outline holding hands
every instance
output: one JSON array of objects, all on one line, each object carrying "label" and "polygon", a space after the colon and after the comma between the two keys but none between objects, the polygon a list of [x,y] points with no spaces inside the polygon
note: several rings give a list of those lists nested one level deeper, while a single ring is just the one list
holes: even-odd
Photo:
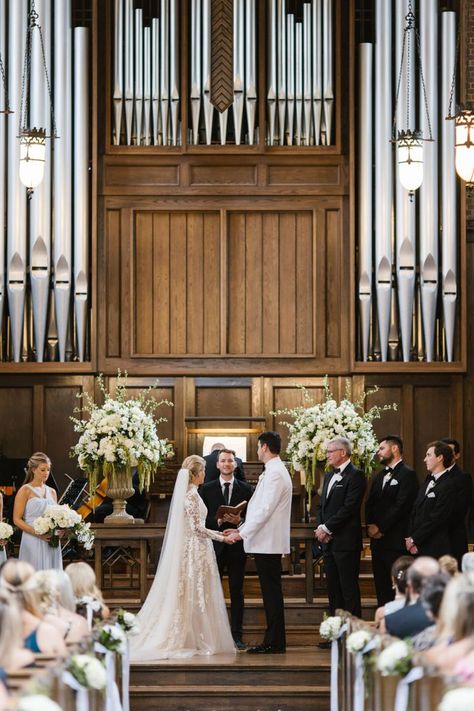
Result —
[{"label": "holding hands", "polygon": [[233,544],[234,543],[238,541],[243,540],[242,539],[237,529],[226,529],[223,533],[225,537],[225,543]]}]

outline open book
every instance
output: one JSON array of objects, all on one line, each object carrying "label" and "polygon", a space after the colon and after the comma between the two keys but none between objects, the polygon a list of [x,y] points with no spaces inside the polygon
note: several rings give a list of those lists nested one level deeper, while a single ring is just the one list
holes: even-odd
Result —
[{"label": "open book", "polygon": [[223,519],[226,514],[238,515],[242,513],[245,509],[247,505],[247,501],[243,501],[236,506],[222,505],[218,508],[216,515],[216,519]]}]

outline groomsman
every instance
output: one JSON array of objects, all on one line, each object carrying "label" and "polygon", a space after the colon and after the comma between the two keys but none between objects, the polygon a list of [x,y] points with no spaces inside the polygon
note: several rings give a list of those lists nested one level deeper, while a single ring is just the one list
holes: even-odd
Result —
[{"label": "groomsman", "polygon": [[[235,452],[225,448],[220,450],[216,464],[220,474],[219,478],[204,484],[200,490],[200,494],[208,510],[206,521],[206,528],[222,531],[226,529],[235,528],[241,523],[241,516],[228,514],[224,519],[217,519],[217,511],[220,505],[235,506],[244,501],[249,501],[253,492],[252,488],[246,481],[240,481],[234,476],[236,468]],[[227,545],[213,540],[220,575],[228,573],[231,604],[231,629],[236,647],[241,650],[247,648],[242,639],[242,634],[244,603],[244,581],[246,561],[247,557],[241,540],[232,545]]]},{"label": "groomsman", "polygon": [[452,553],[450,534],[450,529],[455,497],[455,486],[447,468],[453,464],[453,451],[449,445],[439,440],[428,444],[426,455],[424,460],[429,474],[420,489],[414,505],[409,526],[409,534],[405,541],[407,551],[413,555],[429,556],[436,558]]},{"label": "groomsman", "polygon": [[449,445],[453,451],[454,462],[447,468],[455,488],[455,498],[454,502],[450,528],[450,538],[453,557],[457,559],[460,571],[462,567],[462,556],[468,551],[467,520],[472,504],[473,495],[472,480],[470,475],[462,470],[458,463],[461,455],[459,442],[455,439],[451,438],[442,438],[441,442]]},{"label": "groomsman", "polygon": [[330,441],[327,446],[327,459],[332,469],[325,475],[321,498],[317,513],[318,526],[315,532],[315,537],[322,546],[328,593],[330,614],[334,616],[336,608],[341,608],[359,617],[361,616],[361,604],[359,583],[360,557],[362,546],[362,534],[360,510],[365,491],[366,483],[364,474],[353,466],[350,460],[352,449],[351,443],[346,438],[338,437]]},{"label": "groomsman", "polygon": [[391,576],[392,564],[401,556],[406,555],[405,538],[408,528],[411,512],[419,487],[416,472],[402,461],[403,445],[401,438],[395,435],[389,435],[380,441],[377,455],[384,468],[373,477],[369,495],[366,502],[365,517],[371,549],[373,571],[378,605],[382,606],[394,598]]}]

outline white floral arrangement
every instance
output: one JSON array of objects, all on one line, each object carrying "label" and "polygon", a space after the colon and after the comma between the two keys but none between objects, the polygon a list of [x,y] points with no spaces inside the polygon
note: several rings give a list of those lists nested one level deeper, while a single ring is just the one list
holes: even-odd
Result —
[{"label": "white floral arrangement", "polygon": [[377,661],[377,667],[383,676],[396,675],[404,676],[410,671],[412,664],[412,648],[404,641],[400,640],[392,643],[380,652]]},{"label": "white floral arrangement", "polygon": [[474,708],[474,687],[460,687],[449,690],[445,693],[438,707],[438,711],[472,711]]},{"label": "white floral arrangement", "polygon": [[4,542],[1,547],[8,541],[9,541],[12,536],[14,531],[13,527],[9,524],[5,522],[0,522],[0,541]]},{"label": "white floral arrangement", "polygon": [[122,629],[125,633],[127,637],[135,636],[139,634],[140,628],[136,621],[136,615],[120,608],[116,613],[116,622]]},{"label": "white floral arrangement", "polygon": [[60,540],[58,533],[60,529],[67,533],[68,538],[75,539],[88,551],[92,548],[94,541],[94,535],[90,528],[90,524],[84,522],[80,514],[75,511],[65,504],[52,504],[47,507],[42,515],[34,520],[33,525],[34,530],[37,535],[45,535],[49,536],[49,546],[58,548]]},{"label": "white floral arrangement", "polygon": [[373,420],[380,418],[383,411],[396,409],[396,404],[381,406],[374,406],[364,412],[364,403],[367,397],[378,391],[378,386],[368,390],[355,402],[351,401],[351,388],[350,381],[346,382],[346,395],[338,404],[330,389],[327,375],[324,380],[325,400],[321,403],[314,403],[305,388],[301,386],[303,405],[292,409],[277,410],[271,413],[276,416],[285,415],[293,418],[292,422],[282,421],[289,431],[289,438],[286,450],[286,454],[294,469],[304,469],[306,476],[306,488],[310,494],[314,486],[317,463],[326,466],[328,443],[336,437],[345,437],[352,443],[352,462],[369,476],[377,464],[375,457],[378,447],[378,440],[373,427]]},{"label": "white floral arrangement", "polygon": [[61,707],[54,701],[47,696],[42,694],[29,694],[29,695],[21,697],[16,706],[17,711],[62,711]]},{"label": "white floral arrangement", "polygon": [[125,632],[119,624],[106,624],[99,628],[96,634],[96,641],[109,651],[115,652],[121,655],[125,653],[127,646],[127,640]]},{"label": "white floral arrangement", "polygon": [[91,654],[76,654],[71,657],[67,666],[67,669],[82,686],[86,688],[101,690],[105,688],[107,680],[105,668],[101,661]]},{"label": "white floral arrangement", "polygon": [[328,616],[321,622],[319,632],[320,636],[323,638],[331,641],[337,639],[339,633],[343,624],[343,618],[339,616]]},{"label": "white floral arrangement", "polygon": [[356,654],[362,652],[365,647],[371,640],[373,636],[368,630],[359,630],[351,633],[347,638],[346,643],[346,647],[348,651],[352,654]]},{"label": "white floral arrangement", "polygon": [[96,598],[92,596],[86,596],[76,599],[76,605],[79,606],[89,607],[93,613],[98,613],[102,611],[103,605],[101,601]]},{"label": "white floral arrangement", "polygon": [[159,465],[166,459],[173,458],[174,452],[171,443],[165,438],[158,438],[157,425],[167,419],[162,417],[154,418],[154,411],[163,404],[172,406],[171,402],[164,400],[158,401],[146,396],[153,390],[153,386],[135,398],[127,399],[126,375],[121,381],[121,372],[118,371],[116,392],[113,398],[105,388],[103,377],[98,375],[97,381],[104,400],[103,405],[99,407],[86,392],[78,395],[84,401],[83,408],[76,408],[75,412],[87,412],[89,416],[88,420],[70,417],[74,424],[74,430],[81,434],[78,441],[71,451],[71,456],[77,456],[80,468],[88,474],[91,490],[95,490],[100,472],[104,477],[108,477],[116,471],[127,471],[132,478],[131,468],[136,467],[138,473],[140,491],[148,488]]}]

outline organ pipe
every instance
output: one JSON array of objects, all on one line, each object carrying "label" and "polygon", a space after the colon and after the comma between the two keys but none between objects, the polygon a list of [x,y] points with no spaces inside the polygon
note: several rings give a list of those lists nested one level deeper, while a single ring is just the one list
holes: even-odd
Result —
[{"label": "organ pipe", "polygon": [[178,0],[170,0],[170,41],[171,45],[170,50],[170,91],[171,113],[171,137],[172,145],[178,145],[179,141],[178,136],[179,90],[179,52],[178,35],[179,31],[178,14]]},{"label": "organ pipe", "polygon": [[212,140],[212,128],[214,108],[210,100],[210,82],[211,50],[210,35],[211,29],[210,0],[203,0],[202,39],[202,73],[203,95],[204,116],[205,126],[206,144],[211,146]]},{"label": "organ pipe", "polygon": [[240,145],[241,139],[244,104],[244,68],[245,64],[244,45],[244,13],[245,9],[243,0],[234,0],[233,7],[233,56],[234,90],[233,115],[234,121],[235,139],[236,145]]},{"label": "organ pipe", "polygon": [[274,145],[275,140],[276,120],[277,84],[277,11],[276,0],[268,0],[268,24],[269,28],[268,41],[268,73],[269,78],[267,95],[268,117],[269,134],[268,141],[270,145]]},{"label": "organ pipe", "polygon": [[201,23],[202,19],[201,12],[201,5],[199,0],[192,0],[191,5],[191,86],[190,94],[192,125],[192,143],[198,144],[198,137],[201,100],[201,80],[202,76],[201,67]]},{"label": "organ pipe", "polygon": [[322,21],[322,35],[324,39],[323,48],[323,100],[324,122],[325,129],[324,136],[324,142],[327,146],[331,144],[333,106],[334,100],[332,46],[332,36],[333,30],[332,25],[333,21],[332,0],[322,0],[323,4]]},{"label": "organ pipe", "polygon": [[312,12],[313,48],[312,66],[313,70],[313,109],[314,131],[314,145],[320,145],[322,106],[322,8],[321,4],[323,0],[312,0]]},{"label": "organ pipe", "polygon": [[150,128],[151,116],[151,27],[145,27],[143,31],[144,70],[143,119],[143,141],[144,145],[150,145],[150,136],[151,132]]},{"label": "organ pipe", "polygon": [[312,72],[311,49],[312,44],[311,39],[311,4],[304,4],[303,9],[303,91],[304,113],[303,144],[307,145],[311,145],[312,141],[311,137],[312,125],[311,117],[312,109]]},{"label": "organ pipe", "polygon": [[140,8],[135,10],[135,31],[134,50],[135,54],[134,69],[134,86],[135,108],[135,126],[136,144],[141,145],[143,113],[143,85],[144,79],[143,56],[143,10]]},{"label": "organ pipe", "polygon": [[123,0],[115,0],[115,22],[114,45],[114,90],[113,94],[114,114],[114,144],[118,145],[120,141],[122,122],[123,101],[124,87],[123,58],[123,52],[124,48],[123,41]]},{"label": "organ pipe", "polygon": [[245,89],[246,111],[248,130],[248,143],[253,146],[256,117],[257,95],[256,45],[256,7],[255,0],[248,0],[246,5],[245,26],[246,57],[245,60]]},{"label": "organ pipe", "polygon": [[[5,191],[1,186],[6,184],[5,178],[6,174],[6,128],[7,124],[3,116],[0,116],[0,253],[1,257],[0,264],[0,335],[3,331],[3,323],[5,300],[5,261],[4,257],[5,253],[5,229],[6,225],[5,218],[6,196]],[[7,57],[6,46],[6,34],[5,30],[6,14],[6,0],[0,0],[0,52],[2,57]],[[0,339],[0,358],[2,356],[1,337]],[[0,105],[1,110],[8,108]]]},{"label": "organ pipe", "polygon": [[161,0],[160,27],[161,32],[160,41],[160,90],[161,112],[162,136],[162,144],[166,146],[168,142],[169,114],[169,21],[168,0]]},{"label": "organ pipe", "polygon": [[124,50],[124,59],[125,65],[124,69],[125,79],[125,111],[126,133],[126,144],[131,146],[132,140],[133,113],[134,109],[133,80],[134,74],[133,58],[134,36],[133,30],[134,26],[133,5],[133,0],[125,0],[125,27]]}]

